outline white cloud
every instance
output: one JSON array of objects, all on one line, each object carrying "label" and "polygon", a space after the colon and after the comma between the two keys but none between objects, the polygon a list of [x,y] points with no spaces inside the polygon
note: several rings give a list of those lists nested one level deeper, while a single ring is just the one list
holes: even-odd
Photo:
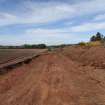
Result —
[{"label": "white cloud", "polygon": [[[58,3],[56,4],[52,2],[50,3],[37,3],[30,1],[32,2],[26,2],[22,3],[19,7],[18,5],[18,12],[17,10],[15,14],[11,13],[13,12],[9,13],[0,13],[0,22],[1,22],[0,26],[5,25],[13,24],[17,24],[34,23],[36,24],[41,23],[46,23],[60,20],[65,19],[77,18],[76,19],[80,16],[87,15],[89,15],[100,12],[105,11],[105,1],[103,0],[93,0],[91,1],[82,2],[77,4]],[[6,18],[3,18],[4,17]]]},{"label": "white cloud", "polygon": [[25,21],[22,22],[31,23],[29,22],[38,23],[42,23],[51,22],[63,19],[67,19],[76,18],[76,20],[79,16],[88,15],[94,15],[92,14],[100,12],[105,11],[105,4],[104,0],[93,0],[91,1],[81,2],[77,4],[61,3],[57,3],[57,4],[50,2],[52,3],[41,3],[39,4],[31,2],[25,2],[23,7],[23,4],[22,7],[22,11],[23,9],[25,13],[21,13],[25,16],[25,19],[21,19]]},{"label": "white cloud", "polygon": [[58,4],[60,5],[51,4],[53,5],[49,4],[39,4],[41,5],[31,3],[29,4],[28,2],[26,5],[19,9],[21,10],[17,12],[20,12],[15,14],[11,13],[0,13],[0,22],[2,22],[2,24],[0,24],[2,27],[2,25],[17,24],[33,23],[46,23],[56,21],[70,17],[72,17],[72,16],[74,13],[74,9],[68,6],[70,5],[66,4],[62,5]]},{"label": "white cloud", "polygon": [[[76,43],[82,40],[86,40],[85,36],[81,38],[81,37],[76,34],[68,32],[70,31],[70,29],[62,28],[58,28],[54,29],[52,28],[48,29],[44,28],[37,28],[33,29],[28,29],[22,34],[26,35],[24,36],[30,39],[27,40],[31,40],[31,43],[33,39],[35,43],[36,42],[39,40],[41,44],[44,40],[44,43],[51,44],[56,44],[71,43]],[[78,40],[75,40],[76,39]]]},{"label": "white cloud", "polygon": [[71,26],[71,31],[74,32],[85,32],[89,31],[100,30],[105,29],[105,22],[100,22],[102,23],[98,22],[93,22],[91,23],[87,23],[80,25],[72,27]]},{"label": "white cloud", "polygon": [[102,12],[103,11],[104,13],[105,9],[105,0],[92,0],[90,1],[82,2],[79,4],[74,5],[74,8],[76,8],[77,12],[78,13],[82,15],[87,14],[91,14],[99,12]]},{"label": "white cloud", "polygon": [[56,37],[60,36],[60,38],[63,34],[63,36],[66,35],[66,34],[68,30],[64,28],[52,29],[38,28],[34,29],[29,29],[25,31],[25,33],[26,35],[39,36],[51,37],[55,37],[56,35]]},{"label": "white cloud", "polygon": [[105,20],[105,14],[100,14],[102,15],[98,15],[93,19],[96,21],[101,20]]},{"label": "white cloud", "polygon": [[53,37],[57,36],[68,35],[70,33],[85,32],[99,30],[104,30],[105,28],[105,22],[89,22],[91,23],[86,23],[78,25],[72,26],[73,27],[67,26],[64,28],[57,28],[55,29],[51,28],[53,29],[49,28],[51,29],[40,28],[30,29],[26,30],[25,34],[30,35],[35,35],[42,36]]},{"label": "white cloud", "polygon": [[[50,3],[46,4],[41,4],[37,5],[39,4],[26,3],[25,6],[23,6],[22,10],[27,11],[24,13],[22,13],[22,19],[23,17],[22,22],[25,23],[44,23],[56,21],[67,18],[72,17],[75,12],[74,8],[70,7],[70,5],[66,4],[48,4]],[[28,4],[28,9],[27,7]]]},{"label": "white cloud", "polygon": [[13,24],[17,22],[17,17],[8,13],[2,13],[1,11],[0,16],[0,26],[8,25],[9,24]]}]

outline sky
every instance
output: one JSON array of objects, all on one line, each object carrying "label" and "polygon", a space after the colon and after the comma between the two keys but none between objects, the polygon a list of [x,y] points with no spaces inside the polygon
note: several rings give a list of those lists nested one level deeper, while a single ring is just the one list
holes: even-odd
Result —
[{"label": "sky", "polygon": [[0,0],[0,45],[14,45],[31,44],[35,44],[44,43],[49,45],[60,44],[64,44],[77,43],[81,41],[89,41],[89,38],[97,32],[101,32],[104,36],[105,34],[105,0]]}]

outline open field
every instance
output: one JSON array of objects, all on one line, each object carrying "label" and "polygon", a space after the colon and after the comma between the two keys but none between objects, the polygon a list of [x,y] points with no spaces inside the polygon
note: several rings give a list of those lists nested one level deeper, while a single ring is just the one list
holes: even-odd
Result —
[{"label": "open field", "polygon": [[10,66],[17,63],[23,62],[24,60],[31,59],[31,58],[36,56],[41,53],[45,51],[45,48],[44,50],[40,49],[0,49],[0,69],[4,68],[2,67]]},{"label": "open field", "polygon": [[100,46],[89,47],[87,46],[70,46],[72,47],[67,47],[58,49],[54,51],[48,52],[47,52],[32,60],[31,63],[20,66],[11,71],[6,74],[0,76],[0,105],[105,105],[105,48]]}]

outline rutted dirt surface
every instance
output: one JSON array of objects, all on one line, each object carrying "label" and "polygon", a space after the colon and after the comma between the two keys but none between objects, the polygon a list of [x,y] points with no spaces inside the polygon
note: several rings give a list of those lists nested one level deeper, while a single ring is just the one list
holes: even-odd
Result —
[{"label": "rutted dirt surface", "polygon": [[103,68],[98,68],[86,63],[78,61],[75,56],[73,59],[74,52],[72,53],[66,53],[66,49],[62,49],[57,51],[56,51],[46,54],[40,56],[34,60],[29,64],[25,64],[21,67],[17,68],[14,70],[4,75],[0,76],[0,105],[105,105],[105,69]]}]

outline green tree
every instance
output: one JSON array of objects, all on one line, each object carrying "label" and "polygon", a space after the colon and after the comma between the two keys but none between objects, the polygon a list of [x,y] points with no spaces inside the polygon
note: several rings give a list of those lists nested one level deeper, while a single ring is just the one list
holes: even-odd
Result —
[{"label": "green tree", "polygon": [[97,34],[92,36],[90,39],[90,41],[101,41],[105,38],[104,37],[100,32],[97,32]]}]

